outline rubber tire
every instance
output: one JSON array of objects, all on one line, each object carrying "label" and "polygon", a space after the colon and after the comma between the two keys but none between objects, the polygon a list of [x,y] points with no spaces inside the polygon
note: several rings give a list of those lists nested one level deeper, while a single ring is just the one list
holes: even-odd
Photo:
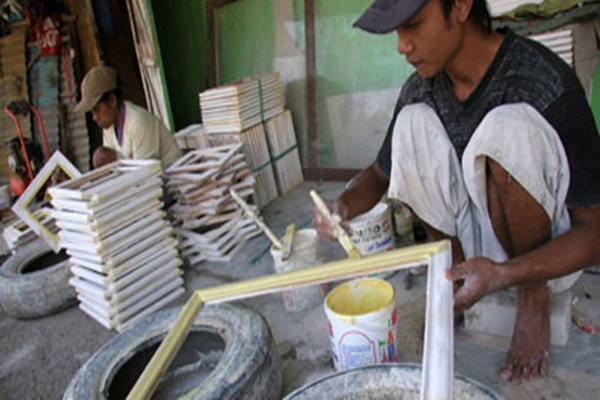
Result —
[{"label": "rubber tire", "polygon": [[[359,368],[334,373],[307,384],[301,387],[284,397],[284,400],[303,400],[324,399],[333,400],[362,398],[371,400],[386,399],[420,399],[421,365],[408,363],[388,363]],[[473,380],[455,374],[454,384],[454,399],[473,400],[498,400],[503,399],[491,389]]]},{"label": "rubber tire", "polygon": [[67,282],[71,276],[69,259],[65,259],[35,271],[27,272],[27,267],[40,258],[44,256],[48,257],[54,254],[50,248],[42,239],[38,239],[20,248],[0,266],[0,305],[6,314],[18,319],[27,319],[43,317],[54,313],[76,304],[76,290]]},{"label": "rubber tire", "polygon": [[[265,319],[259,314],[246,306],[227,304],[204,307],[195,320],[190,331],[196,334],[206,332],[220,336],[224,343],[224,349],[214,368],[207,377],[185,394],[185,399],[224,400],[230,399],[271,400],[280,399],[281,389],[281,374],[276,344]],[[150,348],[152,351],[144,361],[144,367],[154,350],[170,330],[181,309],[175,308],[153,314],[128,330],[116,336],[99,349],[80,369],[69,384],[64,396],[65,400],[120,398],[129,393],[142,371],[132,367],[134,371],[128,379],[118,378],[120,382],[126,382],[127,387],[119,387],[120,394],[111,393],[111,386],[122,366],[134,357]],[[177,363],[179,354],[172,363]]]}]

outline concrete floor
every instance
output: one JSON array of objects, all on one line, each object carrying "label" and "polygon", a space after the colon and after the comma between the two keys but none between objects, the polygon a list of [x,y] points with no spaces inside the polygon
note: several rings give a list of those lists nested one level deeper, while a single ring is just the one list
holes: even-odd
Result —
[{"label": "concrete floor", "polygon": [[[103,344],[118,333],[105,329],[74,306],[63,312],[35,320],[15,320],[0,312],[0,400],[60,399],[71,378],[83,363]],[[467,333],[459,327],[455,336],[455,371],[494,389],[507,399],[600,399],[600,336],[586,333],[572,325],[568,344],[564,347],[552,347],[551,352],[553,367],[550,377],[530,383],[512,385],[504,383],[496,374],[508,345],[508,339],[494,336]],[[283,362],[283,394],[288,393],[304,384],[333,371],[324,311],[321,307],[306,311],[292,313],[285,310],[280,295],[275,294],[255,298],[245,301],[265,316],[276,339]],[[273,262],[268,250],[270,241],[263,235],[246,243],[231,263],[205,263],[186,269],[186,284],[189,294],[192,290],[273,273]],[[420,362],[422,349],[421,330],[425,305],[425,276],[411,274],[412,286],[410,290],[405,289],[405,279],[409,272],[402,271],[387,279],[396,286],[399,309],[399,342],[400,362]],[[343,188],[343,183],[306,183],[271,204],[262,212],[266,221],[276,234],[283,235],[286,225],[293,222],[299,228],[310,226],[313,205],[307,192],[315,187],[325,200],[335,198]],[[600,275],[585,272],[574,289],[580,309],[596,321],[600,321]],[[321,241],[324,256],[326,261],[344,258],[344,253],[337,244]],[[411,244],[411,237],[405,237],[398,242],[402,246]]]}]

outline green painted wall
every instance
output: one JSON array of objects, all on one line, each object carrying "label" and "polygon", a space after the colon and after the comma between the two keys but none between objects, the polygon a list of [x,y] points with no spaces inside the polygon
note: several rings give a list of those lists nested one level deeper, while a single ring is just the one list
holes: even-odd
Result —
[{"label": "green painted wall", "polygon": [[162,62],[167,83],[172,114],[176,130],[201,120],[199,105],[198,94],[206,88],[207,75],[206,66],[206,17],[204,0],[172,0],[168,1],[152,0],[156,28],[162,56]]},{"label": "green painted wall", "polygon": [[317,82],[317,95],[319,166],[336,166],[331,130],[326,105],[327,98],[339,94],[395,88],[399,88],[412,72],[412,68],[396,51],[397,38],[395,34],[381,35],[373,35],[351,26],[354,22],[370,4],[373,0],[315,0],[315,14]]},{"label": "green painted wall", "polygon": [[217,10],[216,26],[218,42],[218,56],[219,82],[224,83],[236,79],[273,71],[275,52],[275,22],[273,4],[273,0],[240,0]]},{"label": "green painted wall", "polygon": [[[396,52],[396,34],[382,35],[372,35],[352,27],[353,23],[368,6],[372,0],[315,0],[316,29],[317,105],[318,153],[319,167],[336,167],[333,134],[327,109],[327,99],[333,96],[395,88],[399,88],[412,72],[412,68]],[[277,58],[304,52],[304,0],[240,0],[219,9],[216,16],[216,28],[219,84],[240,78],[274,71]],[[190,123],[200,121],[198,93],[206,89],[206,25],[205,0],[176,0],[166,1],[152,0],[175,125],[178,129]],[[286,1],[293,10],[293,20],[296,40],[292,49],[282,49],[276,37],[277,32],[281,33],[281,25],[285,21],[277,21],[275,1]],[[295,110],[296,125],[300,143],[305,149],[307,142],[305,104],[286,104],[288,108]],[[299,95],[287,99],[301,103],[305,103],[305,96]],[[294,82],[287,90],[293,89],[302,82]],[[301,159],[308,160],[304,153]]]},{"label": "green painted wall", "polygon": [[595,71],[592,77],[591,99],[590,101],[592,110],[595,120],[598,131],[600,135],[600,50],[598,53],[598,60]]}]

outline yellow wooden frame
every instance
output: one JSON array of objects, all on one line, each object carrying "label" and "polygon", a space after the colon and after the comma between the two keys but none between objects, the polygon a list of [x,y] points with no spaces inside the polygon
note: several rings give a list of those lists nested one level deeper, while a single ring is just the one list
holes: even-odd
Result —
[{"label": "yellow wooden frame", "polygon": [[28,208],[35,197],[40,191],[51,177],[55,170],[59,168],[63,170],[71,180],[81,176],[81,172],[63,155],[60,151],[56,150],[48,161],[44,164],[43,168],[39,171],[34,180],[30,183],[25,191],[19,198],[12,207],[12,211],[18,216],[39,236],[51,247],[54,252],[58,252],[60,249],[58,236],[53,233],[46,227],[41,222]]},{"label": "yellow wooden frame", "polygon": [[421,399],[452,399],[453,365],[453,343],[452,282],[444,277],[445,271],[451,264],[451,253],[449,240],[408,247],[359,259],[346,259],[308,268],[271,275],[205,289],[197,290],[191,295],[174,324],[137,381],[127,398],[133,400],[150,399],[161,378],[185,340],[195,318],[205,304],[213,304],[273,293],[296,287],[306,286],[353,278],[375,273],[387,272],[426,264],[430,266],[427,285],[428,295],[427,302],[425,339],[423,361],[423,378],[421,384]]}]

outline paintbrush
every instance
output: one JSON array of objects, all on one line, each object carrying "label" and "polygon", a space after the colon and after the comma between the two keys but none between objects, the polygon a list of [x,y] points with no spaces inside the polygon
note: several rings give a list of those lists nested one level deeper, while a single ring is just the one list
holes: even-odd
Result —
[{"label": "paintbrush", "polygon": [[351,259],[358,259],[362,257],[362,255],[349,236],[339,223],[331,214],[329,209],[315,190],[311,190],[310,195],[317,208],[330,223],[334,228],[335,232],[335,236],[338,241]]},{"label": "paintbrush", "polygon": [[234,199],[240,206],[253,220],[257,225],[267,236],[271,241],[276,248],[280,250],[284,247],[282,243],[275,235],[265,223],[260,219],[243,199],[239,195],[234,189],[230,189],[230,193]]},{"label": "paintbrush", "polygon": [[296,225],[292,223],[287,226],[286,229],[285,235],[283,239],[282,246],[283,244],[281,257],[282,261],[286,261],[290,258],[293,248],[293,242],[296,229]]}]

